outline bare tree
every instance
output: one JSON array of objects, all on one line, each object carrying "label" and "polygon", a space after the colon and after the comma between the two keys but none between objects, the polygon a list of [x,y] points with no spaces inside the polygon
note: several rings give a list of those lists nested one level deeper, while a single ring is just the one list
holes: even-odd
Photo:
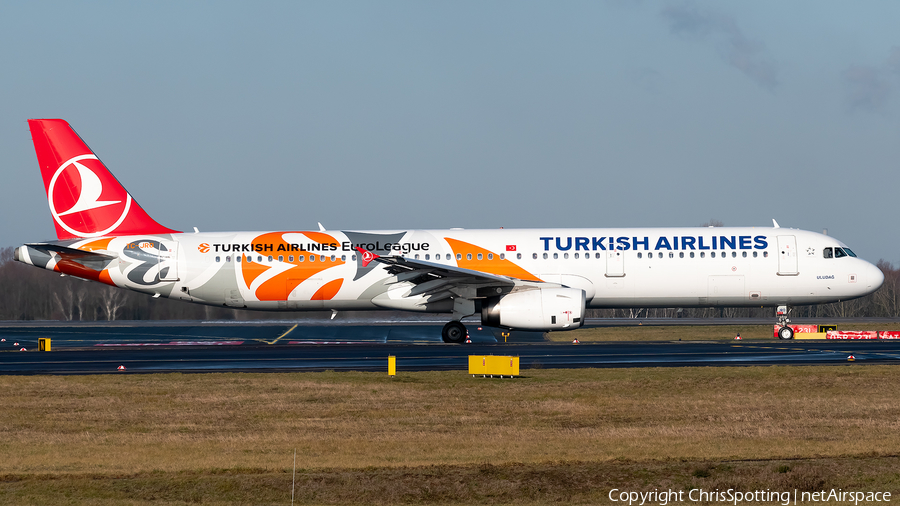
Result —
[{"label": "bare tree", "polygon": [[127,304],[127,292],[121,289],[109,286],[104,286],[99,292],[100,310],[104,318],[108,321],[112,321],[116,320],[118,312]]}]

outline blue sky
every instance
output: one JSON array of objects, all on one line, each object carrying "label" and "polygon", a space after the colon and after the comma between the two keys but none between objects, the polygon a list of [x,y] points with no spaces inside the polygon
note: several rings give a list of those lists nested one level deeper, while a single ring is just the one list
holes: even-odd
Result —
[{"label": "blue sky", "polygon": [[830,232],[869,260],[885,259],[900,265],[896,220],[900,151],[900,3],[894,2],[617,2],[85,2],[11,2],[0,5],[0,147],[6,159],[0,197],[0,247],[54,238],[53,228],[26,123],[27,118],[66,118],[156,221],[177,229],[226,230],[315,229],[317,221],[332,229],[696,226],[713,218],[734,226],[770,226],[773,217],[783,226]]}]

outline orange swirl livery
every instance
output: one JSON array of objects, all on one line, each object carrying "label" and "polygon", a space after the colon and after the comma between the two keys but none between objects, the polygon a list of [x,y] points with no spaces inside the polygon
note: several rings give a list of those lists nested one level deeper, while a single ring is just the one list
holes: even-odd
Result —
[{"label": "orange swirl livery", "polygon": [[875,291],[883,282],[883,273],[835,238],[802,230],[772,227],[429,230],[329,231],[295,231],[182,233],[154,222],[64,119],[37,119],[28,121],[58,240],[25,244],[16,249],[15,259],[34,266],[151,295],[202,304],[266,311],[384,309],[447,314],[441,337],[445,342],[460,343],[466,338],[463,317],[479,315],[483,325],[522,330],[561,331],[582,327],[586,308],[633,307],[710,307],[773,306],[782,340],[794,337],[787,317],[790,305],[827,303],[860,297]]}]

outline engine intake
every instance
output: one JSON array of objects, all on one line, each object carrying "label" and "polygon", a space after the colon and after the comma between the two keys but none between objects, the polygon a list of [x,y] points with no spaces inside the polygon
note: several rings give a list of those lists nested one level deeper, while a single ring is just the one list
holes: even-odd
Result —
[{"label": "engine intake", "polygon": [[486,299],[482,304],[482,325],[524,330],[570,330],[582,326],[585,308],[585,294],[583,290],[571,288],[540,288],[542,289],[524,290]]}]

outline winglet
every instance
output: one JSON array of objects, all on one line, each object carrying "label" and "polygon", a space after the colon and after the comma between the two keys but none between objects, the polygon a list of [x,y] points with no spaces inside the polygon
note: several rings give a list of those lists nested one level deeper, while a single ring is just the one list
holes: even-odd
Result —
[{"label": "winglet", "polygon": [[777,228],[781,228],[780,227],[776,220],[773,217],[773,224],[774,228],[779,229]]},{"label": "winglet", "polygon": [[369,251],[359,247],[355,248],[361,255],[362,267],[367,267],[369,263],[380,257],[380,256]]}]

